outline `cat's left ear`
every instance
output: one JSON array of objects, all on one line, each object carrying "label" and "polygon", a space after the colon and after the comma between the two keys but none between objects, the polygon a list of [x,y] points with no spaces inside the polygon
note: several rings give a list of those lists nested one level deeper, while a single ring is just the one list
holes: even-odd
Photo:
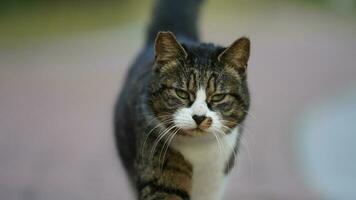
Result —
[{"label": "cat's left ear", "polygon": [[184,59],[187,57],[187,53],[181,45],[176,39],[176,38],[173,33],[168,31],[166,32],[160,31],[157,35],[155,42],[155,59],[157,63],[164,64],[171,61],[182,58]]},{"label": "cat's left ear", "polygon": [[229,66],[231,66],[240,73],[245,73],[245,72],[247,68],[247,63],[249,58],[250,52],[250,41],[247,37],[242,37],[237,40],[231,45],[227,48],[218,56],[218,60],[228,65]]}]

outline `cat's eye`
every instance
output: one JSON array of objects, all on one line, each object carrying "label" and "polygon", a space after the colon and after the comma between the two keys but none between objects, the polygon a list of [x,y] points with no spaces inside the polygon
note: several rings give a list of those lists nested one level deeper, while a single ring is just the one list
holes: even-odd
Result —
[{"label": "cat's eye", "polygon": [[226,94],[217,94],[213,96],[212,95],[211,100],[213,102],[219,102],[223,100],[226,96]]},{"label": "cat's eye", "polygon": [[177,89],[175,89],[176,95],[181,98],[184,99],[188,99],[189,97],[189,93],[183,90]]}]

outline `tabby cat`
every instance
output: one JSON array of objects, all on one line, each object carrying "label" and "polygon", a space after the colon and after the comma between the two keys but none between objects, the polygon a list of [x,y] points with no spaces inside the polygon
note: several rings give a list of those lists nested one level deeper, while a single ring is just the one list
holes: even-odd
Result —
[{"label": "tabby cat", "polygon": [[197,31],[197,16],[202,0],[158,0],[155,9],[145,45],[141,52],[131,67],[116,105],[115,114],[115,134],[118,151],[138,199],[143,200],[156,200],[160,199],[179,200],[217,200],[223,198],[223,192],[227,177],[232,166],[238,149],[240,137],[242,133],[242,125],[248,112],[250,99],[248,90],[246,69],[250,50],[250,40],[244,37],[237,40],[228,47],[223,47],[208,43],[200,43]]}]

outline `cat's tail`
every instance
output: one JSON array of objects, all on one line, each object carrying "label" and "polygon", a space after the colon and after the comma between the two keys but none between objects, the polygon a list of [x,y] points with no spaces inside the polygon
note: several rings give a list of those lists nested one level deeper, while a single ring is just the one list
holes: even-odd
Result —
[{"label": "cat's tail", "polygon": [[198,30],[197,23],[199,12],[200,5],[202,4],[203,0],[156,0],[156,4],[152,14],[152,20],[148,30],[146,44],[154,42],[156,36],[159,31],[170,31],[174,33],[178,37],[182,36],[187,38],[191,40],[198,40]]}]

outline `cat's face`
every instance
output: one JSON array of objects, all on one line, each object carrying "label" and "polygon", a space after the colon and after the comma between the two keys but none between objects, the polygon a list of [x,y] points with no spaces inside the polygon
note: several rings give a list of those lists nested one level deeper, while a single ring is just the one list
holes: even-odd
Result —
[{"label": "cat's face", "polygon": [[191,136],[205,135],[211,133],[216,133],[227,134],[232,129],[237,126],[245,119],[249,105],[249,97],[246,80],[246,75],[245,71],[249,54],[249,41],[245,38],[236,41],[233,45],[228,48],[218,48],[211,45],[202,45],[198,47],[185,48],[178,43],[173,35],[169,32],[159,33],[156,42],[156,51],[155,74],[151,83],[151,93],[150,100],[151,106],[156,118],[168,128],[182,135]]}]

